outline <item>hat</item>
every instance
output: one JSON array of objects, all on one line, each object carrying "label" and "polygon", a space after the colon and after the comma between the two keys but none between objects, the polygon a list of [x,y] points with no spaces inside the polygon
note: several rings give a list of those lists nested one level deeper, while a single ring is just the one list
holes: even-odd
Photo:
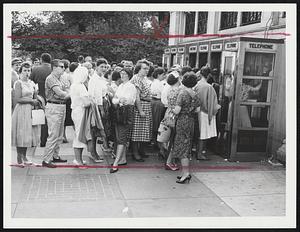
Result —
[{"label": "hat", "polygon": [[180,65],[176,64],[172,66],[171,69],[173,71],[180,71],[181,67]]},{"label": "hat", "polygon": [[15,58],[13,59],[12,60],[12,65],[19,63],[22,63],[22,60],[19,58]]},{"label": "hat", "polygon": [[176,78],[178,78],[180,76],[178,71],[173,71],[171,72],[167,75],[171,75],[171,74]]}]

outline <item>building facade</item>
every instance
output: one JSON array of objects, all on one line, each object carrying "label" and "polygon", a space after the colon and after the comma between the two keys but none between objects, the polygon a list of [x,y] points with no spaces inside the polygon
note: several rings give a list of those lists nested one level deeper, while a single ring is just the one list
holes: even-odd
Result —
[{"label": "building facade", "polygon": [[[218,115],[220,123],[218,138],[220,154],[232,160],[262,160],[275,153],[285,136],[285,98],[285,42],[286,16],[285,12],[180,12],[170,12],[169,39],[168,47],[164,51],[162,62],[168,69],[175,64],[183,66],[189,65],[193,68],[200,68],[207,64],[213,69],[217,70],[219,74],[220,93],[219,99],[222,107]],[[245,98],[243,93],[247,89],[251,89]]]}]

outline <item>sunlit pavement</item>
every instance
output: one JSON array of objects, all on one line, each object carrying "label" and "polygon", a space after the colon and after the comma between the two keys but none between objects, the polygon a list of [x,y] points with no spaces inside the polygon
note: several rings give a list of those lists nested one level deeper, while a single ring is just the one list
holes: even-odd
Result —
[{"label": "sunlit pavement", "polygon": [[[163,161],[152,148],[147,150],[150,157],[143,163],[136,163],[128,154],[127,161],[127,166],[123,166],[114,174],[109,174],[109,167],[113,160],[110,153],[102,153],[98,144],[97,146],[98,152],[104,156],[104,163],[93,163],[84,150],[84,159],[91,168],[83,169],[75,168],[72,162],[74,158],[72,143],[73,132],[72,127],[67,127],[67,133],[69,143],[61,145],[61,157],[68,160],[67,164],[61,163],[57,165],[71,165],[52,169],[39,166],[44,148],[37,148],[34,156],[27,155],[37,166],[29,166],[24,168],[16,167],[10,167],[12,176],[11,183],[11,217],[16,218],[125,218],[148,217],[208,217],[271,216],[285,216],[285,167],[273,167],[266,162],[236,163],[229,162],[216,155],[209,155],[210,161],[203,161],[191,160],[192,178],[189,184],[177,184],[176,181],[180,171],[165,170]],[[16,163],[16,150],[12,147],[12,163]]]}]

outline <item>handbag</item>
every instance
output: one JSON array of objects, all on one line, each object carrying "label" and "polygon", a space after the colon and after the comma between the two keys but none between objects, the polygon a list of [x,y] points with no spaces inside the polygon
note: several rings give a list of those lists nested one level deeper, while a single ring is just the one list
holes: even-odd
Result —
[{"label": "handbag", "polygon": [[165,143],[169,141],[170,139],[171,131],[170,127],[169,127],[165,125],[161,122],[159,127],[158,130],[157,140],[158,142]]},{"label": "handbag", "polygon": [[45,123],[45,114],[43,109],[33,109],[32,112],[32,125],[44,125]]}]

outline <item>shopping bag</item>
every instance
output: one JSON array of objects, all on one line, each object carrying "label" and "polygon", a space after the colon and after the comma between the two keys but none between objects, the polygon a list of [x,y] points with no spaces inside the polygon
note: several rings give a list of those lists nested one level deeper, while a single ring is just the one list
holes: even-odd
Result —
[{"label": "shopping bag", "polygon": [[40,109],[36,109],[32,110],[32,125],[44,125],[45,123],[45,115],[44,110]]},{"label": "shopping bag", "polygon": [[157,141],[163,143],[165,143],[169,141],[171,133],[171,131],[170,127],[167,126],[162,123],[160,123],[160,125],[158,129]]}]

